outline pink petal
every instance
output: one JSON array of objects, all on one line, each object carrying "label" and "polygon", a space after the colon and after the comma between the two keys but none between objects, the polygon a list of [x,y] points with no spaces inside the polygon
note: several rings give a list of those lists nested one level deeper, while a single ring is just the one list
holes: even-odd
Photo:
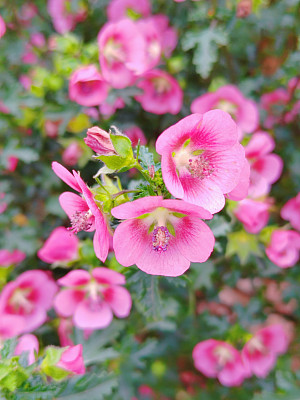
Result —
[{"label": "pink petal", "polygon": [[75,190],[79,192],[81,192],[80,186],[78,184],[75,178],[74,177],[67,169],[57,162],[53,162],[52,164],[52,168],[56,175],[68,185]]},{"label": "pink petal", "polygon": [[227,194],[227,198],[231,199],[229,200],[239,201],[247,197],[249,188],[250,180],[250,165],[246,158],[242,169],[240,173],[238,184],[234,187],[235,188],[228,193]]},{"label": "pink petal", "polygon": [[76,212],[85,212],[89,211],[89,206],[88,208],[87,202],[78,195],[71,192],[63,192],[59,197],[59,201],[61,206],[70,219],[73,217]]},{"label": "pink petal", "polygon": [[260,131],[253,134],[249,142],[245,148],[245,153],[248,159],[249,158],[256,158],[270,153],[274,150],[275,146],[275,142],[271,135],[266,132],[262,131]]},{"label": "pink petal", "polygon": [[218,373],[218,366],[216,358],[213,355],[213,351],[219,342],[213,339],[209,339],[199,343],[194,347],[192,355],[194,360],[195,367],[201,372],[205,375],[209,377],[216,377]]},{"label": "pink petal", "polygon": [[96,256],[103,262],[106,260],[108,254],[109,248],[110,237],[104,217],[100,218],[102,219],[96,218],[95,219],[95,225],[96,229],[93,240],[93,244]]},{"label": "pink petal", "polygon": [[104,297],[106,302],[108,303],[112,310],[115,315],[120,318],[124,318],[128,316],[130,313],[132,302],[130,294],[125,288],[116,286],[112,286],[104,291]]},{"label": "pink petal", "polygon": [[180,180],[176,170],[176,165],[173,158],[171,153],[166,153],[165,155],[164,153],[161,161],[161,165],[163,173],[163,177],[166,177],[165,182],[167,189],[172,193],[174,197],[181,198],[183,198],[184,194],[184,191]]},{"label": "pink petal", "polygon": [[148,197],[135,200],[134,202],[128,202],[120,205],[112,209],[111,212],[114,217],[120,219],[126,219],[135,218],[144,214],[146,214],[152,211],[156,208],[161,206],[162,196],[148,196]]},{"label": "pink petal", "polygon": [[187,215],[197,217],[203,219],[209,220],[213,218],[213,215],[208,211],[202,207],[192,204],[186,202],[181,200],[167,199],[166,200],[162,200],[161,205],[161,206],[166,208],[170,210],[171,211],[179,212]]},{"label": "pink petal", "polygon": [[56,296],[54,300],[54,306],[55,310],[60,316],[65,317],[69,317],[73,315],[78,305],[83,299],[85,294],[83,290],[66,289],[62,289]]},{"label": "pink petal", "polygon": [[92,270],[92,275],[96,280],[97,282],[101,284],[103,283],[107,283],[115,285],[122,285],[126,283],[125,280],[125,276],[120,273],[111,269],[102,267],[97,267]]},{"label": "pink petal", "polygon": [[90,282],[91,278],[90,273],[84,270],[73,270],[68,273],[57,281],[59,285],[64,286],[71,287],[87,285]]},{"label": "pink petal", "polygon": [[275,154],[269,154],[257,160],[252,166],[253,169],[264,177],[269,183],[273,183],[279,179],[281,175],[283,167],[283,162],[281,158],[277,155]]},{"label": "pink petal", "polygon": [[73,318],[74,324],[78,327],[82,329],[102,329],[108,326],[111,322],[113,318],[113,314],[111,308],[103,301],[95,307],[91,304],[90,299],[86,299],[80,303],[76,310]]}]

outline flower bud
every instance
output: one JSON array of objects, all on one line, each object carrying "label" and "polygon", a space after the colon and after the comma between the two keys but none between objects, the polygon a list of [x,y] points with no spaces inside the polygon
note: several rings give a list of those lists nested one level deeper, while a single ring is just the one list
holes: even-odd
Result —
[{"label": "flower bud", "polygon": [[84,138],[85,143],[94,151],[99,155],[115,155],[117,154],[110,138],[110,134],[96,126],[89,129],[88,129],[86,138]]},{"label": "flower bud", "polygon": [[82,346],[83,345],[79,344],[75,346],[71,346],[64,351],[61,355],[60,359],[56,365],[61,368],[72,373],[73,374],[83,374],[85,373],[85,369],[84,362],[82,355]]}]

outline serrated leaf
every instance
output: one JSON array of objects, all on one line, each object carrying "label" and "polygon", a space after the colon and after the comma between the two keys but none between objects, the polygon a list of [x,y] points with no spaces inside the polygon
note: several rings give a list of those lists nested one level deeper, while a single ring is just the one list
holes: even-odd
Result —
[{"label": "serrated leaf", "polygon": [[232,232],[227,235],[228,240],[225,257],[229,257],[233,255],[238,255],[239,258],[242,264],[245,264],[250,255],[251,254],[262,255],[259,246],[259,242],[257,236],[250,234],[243,230],[242,230],[238,232]]},{"label": "serrated leaf", "polygon": [[141,145],[139,148],[139,153],[138,157],[139,161],[143,168],[148,170],[148,169],[150,166],[155,164],[154,162],[153,155],[146,146]]}]

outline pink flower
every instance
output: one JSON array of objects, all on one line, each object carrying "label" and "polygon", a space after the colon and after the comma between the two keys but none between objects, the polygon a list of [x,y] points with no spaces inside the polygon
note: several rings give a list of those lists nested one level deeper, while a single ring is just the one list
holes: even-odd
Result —
[{"label": "pink flower", "polygon": [[201,114],[213,109],[220,109],[229,113],[236,122],[240,130],[239,135],[241,137],[246,133],[252,133],[257,128],[259,121],[259,116],[257,106],[253,101],[246,98],[243,95],[237,87],[233,85],[226,85],[221,87],[215,92],[211,93],[207,93],[195,99],[191,105],[191,111],[194,113],[201,113]]},{"label": "pink flower", "polygon": [[83,195],[82,197],[70,192],[65,192],[60,195],[59,200],[62,208],[70,218],[73,232],[77,233],[82,230],[87,231],[95,231],[93,243],[96,256],[103,262],[106,260],[109,248],[109,233],[106,218],[96,203],[93,194],[76,171],[73,171],[73,175],[65,168],[57,162],[52,162],[52,168],[56,175],[72,188]]},{"label": "pink flower", "polygon": [[95,152],[99,155],[115,155],[116,153],[114,147],[110,138],[110,134],[100,128],[96,126],[93,127],[88,129],[87,133],[87,137],[84,140],[87,146],[88,146]]},{"label": "pink flower", "polygon": [[183,92],[178,83],[171,75],[164,71],[156,69],[158,70],[153,70],[146,73],[137,84],[137,87],[143,90],[143,93],[135,96],[135,98],[141,105],[144,110],[156,114],[166,114],[164,113],[178,114],[182,108]]},{"label": "pink flower", "polygon": [[166,15],[160,14],[156,14],[149,18],[155,26],[158,32],[160,40],[162,51],[167,58],[171,57],[173,51],[176,47],[178,40],[178,36],[177,32],[175,28],[169,26],[169,19]]},{"label": "pink flower", "polygon": [[99,106],[99,110],[102,115],[105,119],[107,119],[115,113],[117,109],[121,109],[125,107],[125,103],[122,98],[118,98],[113,102],[115,103],[110,103],[104,102]]},{"label": "pink flower", "polygon": [[44,127],[46,135],[47,136],[51,138],[55,138],[57,137],[59,132],[59,128],[62,122],[62,120],[54,120],[56,121],[50,120],[45,120],[44,125]]},{"label": "pink flower", "polygon": [[125,284],[125,278],[122,274],[104,267],[93,268],[91,274],[84,270],[71,271],[65,276],[58,280],[58,284],[66,287],[58,293],[55,299],[54,304],[55,310],[60,316],[67,317],[73,317],[73,321],[74,325],[82,329],[102,329],[108,326],[111,322],[113,318],[113,313],[120,318],[124,318],[129,315],[131,307],[131,298],[129,292],[121,286]]},{"label": "pink flower", "polygon": [[10,109],[1,101],[3,100],[0,100],[0,113],[7,114],[9,114],[10,113]]},{"label": "pink flower", "polygon": [[249,196],[253,198],[257,198],[268,194],[271,189],[271,185],[279,179],[281,175],[283,167],[283,160],[276,154],[271,153],[275,146],[274,140],[267,132],[259,131],[253,134],[249,142],[245,148],[245,153],[251,168],[250,179]]},{"label": "pink flower", "polygon": [[0,39],[3,35],[4,37],[4,35],[6,31],[6,26],[4,21],[2,17],[1,16],[0,14]]},{"label": "pink flower", "polygon": [[8,283],[3,289],[0,298],[0,314],[3,315],[20,317],[24,321],[24,325],[19,333],[26,332],[30,332],[36,329],[46,321],[47,317],[47,310],[51,309],[53,298],[58,288],[55,283],[44,271],[38,270],[30,270],[21,274],[13,281]]},{"label": "pink flower", "polygon": [[86,10],[83,8],[79,8],[76,13],[68,11],[72,9],[71,4],[71,0],[48,0],[47,7],[48,12],[51,17],[55,30],[62,35],[74,29],[77,23],[83,21],[86,17]]},{"label": "pink flower", "polygon": [[25,324],[25,322],[23,318],[19,316],[13,315],[6,315],[2,313],[0,313],[0,346],[2,347],[4,341],[18,335],[23,331]]},{"label": "pink flower", "polygon": [[28,43],[26,43],[25,47],[24,52],[21,57],[21,59],[22,63],[27,64],[35,64],[38,62],[38,58],[36,54],[34,52],[32,46]]},{"label": "pink flower", "polygon": [[26,254],[23,252],[19,250],[16,250],[10,251],[6,249],[2,249],[1,251],[0,249],[0,266],[3,267],[9,267],[10,265],[17,264],[21,262],[26,258]]},{"label": "pink flower", "polygon": [[32,19],[36,16],[38,12],[38,8],[37,7],[34,3],[31,2],[27,2],[21,6],[17,11],[18,14],[17,15],[18,21],[25,27],[29,26],[31,22]]},{"label": "pink flower", "polygon": [[20,355],[24,352],[28,352],[28,365],[32,364],[36,361],[36,357],[35,353],[38,353],[39,349],[39,344],[38,340],[36,336],[31,334],[25,334],[18,339],[18,343],[15,349],[14,355]]},{"label": "pink flower", "polygon": [[42,260],[47,263],[66,263],[70,261],[76,260],[78,257],[79,242],[78,238],[64,227],[56,227],[52,232],[49,237],[46,241],[43,246],[38,252],[38,257]]},{"label": "pink flower", "polygon": [[226,194],[226,197],[230,199],[230,200],[239,201],[244,199],[247,197],[249,188],[250,180],[250,165],[246,158],[242,169],[240,173],[240,177],[238,183],[233,190]]},{"label": "pink flower", "polygon": [[41,48],[45,46],[46,44],[46,40],[44,35],[40,32],[34,32],[36,33],[32,33],[30,37],[30,41],[32,45],[38,48]]},{"label": "pink flower", "polygon": [[109,21],[118,21],[124,18],[130,18],[132,14],[138,17],[148,17],[151,13],[151,5],[149,0],[111,0],[107,8],[107,13]]},{"label": "pink flower", "polygon": [[291,199],[285,204],[281,210],[280,214],[283,219],[289,221],[292,227],[297,230],[300,231],[300,193],[297,193],[299,194],[295,197]]},{"label": "pink flower", "polygon": [[160,196],[155,197],[146,197],[114,207],[111,212],[114,217],[125,220],[117,227],[113,237],[113,244],[116,257],[119,263],[125,266],[136,264],[141,270],[151,275],[178,276],[184,273],[189,267],[191,262],[203,262],[207,260],[213,250],[215,239],[209,227],[200,219],[212,219],[212,214],[201,207],[192,205],[180,200],[165,200]]},{"label": "pink flower", "polygon": [[267,202],[259,201],[255,201],[251,199],[245,199],[240,201],[237,207],[234,211],[234,213],[238,220],[241,221],[244,226],[245,230],[252,234],[256,234],[260,232],[264,228],[268,222],[269,218],[269,212],[270,204]]},{"label": "pink flower", "polygon": [[270,325],[258,331],[245,345],[242,351],[242,358],[244,363],[250,374],[254,374],[260,378],[265,378],[276,363],[277,356],[286,352],[288,347],[288,340],[282,325]]},{"label": "pink flower", "polygon": [[62,155],[62,159],[65,165],[70,166],[76,165],[83,154],[83,151],[78,142],[72,142],[64,151]]},{"label": "pink flower", "polygon": [[14,172],[16,170],[18,163],[19,159],[16,157],[12,155],[10,155],[7,160],[7,171],[12,172]]},{"label": "pink flower", "polygon": [[228,113],[220,110],[213,110],[203,114],[193,114],[183,119],[163,132],[156,141],[156,151],[162,155],[162,173],[164,181],[168,189],[173,196],[203,207],[213,213],[220,211],[225,205],[224,194],[231,192],[240,181],[240,174],[245,165],[244,149],[238,142],[236,125]]},{"label": "pink flower", "polygon": [[147,68],[146,59],[146,44],[143,36],[136,23],[129,19],[124,19],[117,22],[110,22],[105,24],[100,31],[98,35],[98,41],[100,57],[100,63],[103,76],[106,81],[110,83],[112,87],[120,89],[133,84],[137,76],[145,72]]},{"label": "pink flower", "polygon": [[85,372],[84,359],[83,360],[82,351],[83,349],[82,344],[79,344],[75,346],[69,346],[62,354],[60,359],[56,365],[58,367],[77,375],[86,373]]},{"label": "pink flower", "polygon": [[208,339],[197,344],[193,351],[193,356],[195,367],[206,376],[212,378],[217,378],[223,386],[240,386],[246,377],[246,370],[244,366],[239,352],[231,345],[225,342],[212,339]]},{"label": "pink flower", "polygon": [[282,268],[286,268],[294,266],[298,262],[299,258],[300,244],[300,233],[290,230],[277,229],[273,231],[271,236],[271,240],[266,250],[266,254],[271,261],[278,266]]},{"label": "pink flower", "polygon": [[32,80],[29,75],[22,74],[21,76],[20,74],[19,80],[20,84],[24,87],[25,90],[29,90],[32,84]]},{"label": "pink flower", "polygon": [[107,98],[108,92],[109,87],[100,74],[97,69],[94,65],[90,65],[77,69],[71,76],[69,86],[69,95],[71,100],[76,102],[81,105],[86,106],[95,106],[100,104]]},{"label": "pink flower", "polygon": [[74,344],[71,338],[71,337],[73,330],[73,324],[70,318],[61,318],[59,322],[58,330],[58,334],[61,346],[69,346]]},{"label": "pink flower", "polygon": [[161,39],[155,23],[149,18],[145,20],[140,20],[137,22],[137,26],[143,37],[145,41],[145,59],[146,69],[149,70],[155,67],[159,63],[162,51]]},{"label": "pink flower", "polygon": [[271,129],[274,125],[279,123],[283,118],[284,110],[286,106],[289,102],[290,98],[289,92],[282,88],[279,88],[271,92],[262,95],[260,104],[262,109],[263,109],[267,112],[267,116],[264,122],[264,126],[268,129]]},{"label": "pink flower", "polygon": [[139,141],[140,141],[140,145],[145,145],[147,144],[147,140],[142,130],[137,126],[132,126],[132,127],[125,129],[124,132],[125,135],[128,136],[132,143],[133,148],[134,147],[137,146],[138,142]]}]

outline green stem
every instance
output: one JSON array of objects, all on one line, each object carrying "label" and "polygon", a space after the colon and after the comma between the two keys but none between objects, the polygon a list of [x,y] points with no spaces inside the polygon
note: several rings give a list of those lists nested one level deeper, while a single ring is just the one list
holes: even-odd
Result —
[{"label": "green stem", "polygon": [[140,191],[137,190],[123,190],[119,192],[112,195],[111,198],[114,199],[124,194],[129,193],[136,193]]}]

